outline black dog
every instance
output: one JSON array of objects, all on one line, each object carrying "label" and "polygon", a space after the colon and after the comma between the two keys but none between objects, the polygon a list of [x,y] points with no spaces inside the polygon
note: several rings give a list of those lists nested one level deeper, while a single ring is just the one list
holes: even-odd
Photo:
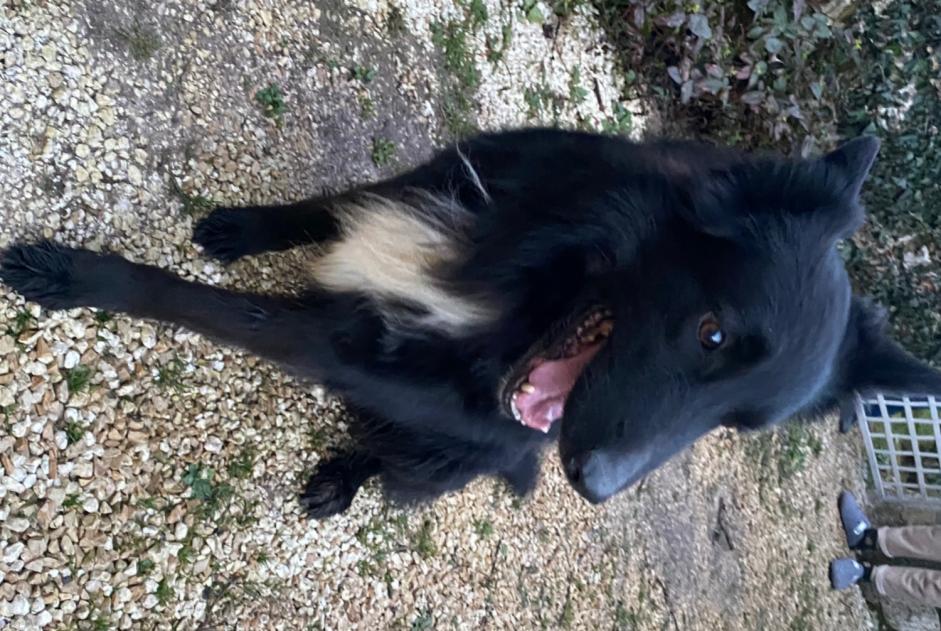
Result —
[{"label": "black dog", "polygon": [[308,483],[301,500],[313,517],[345,511],[363,481],[378,474],[391,497],[415,501],[460,488],[480,474],[500,475],[521,495],[536,484],[539,448],[556,439],[570,483],[586,498],[597,503],[625,488],[718,425],[755,430],[794,416],[816,416],[852,401],[852,393],[873,390],[941,391],[941,376],[908,355],[885,336],[883,315],[853,296],[835,242],[852,234],[864,220],[857,195],[879,148],[875,138],[856,139],[818,161],[750,157],[705,145],[675,142],[636,144],[612,137],[552,130],[526,130],[482,135],[445,150],[417,170],[340,195],[275,207],[219,208],[196,226],[194,239],[210,255],[228,263],[247,255],[311,245],[310,292],[297,296],[251,295],[187,282],[161,269],[49,243],[13,245],[0,256],[0,279],[28,298],[52,309],[91,306],[174,323],[267,358],[340,392],[356,412],[355,450],[325,462]]}]

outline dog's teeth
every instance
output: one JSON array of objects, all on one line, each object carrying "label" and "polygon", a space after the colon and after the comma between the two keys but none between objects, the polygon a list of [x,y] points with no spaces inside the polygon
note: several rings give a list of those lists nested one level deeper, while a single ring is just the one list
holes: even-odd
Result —
[{"label": "dog's teeth", "polygon": [[519,392],[520,391],[527,394],[532,394],[536,389],[534,385],[528,382],[524,382],[519,388]]},{"label": "dog's teeth", "polygon": [[511,411],[515,419],[519,421],[522,425],[523,421],[521,415],[517,407],[516,402],[516,394],[515,392],[511,400]]}]

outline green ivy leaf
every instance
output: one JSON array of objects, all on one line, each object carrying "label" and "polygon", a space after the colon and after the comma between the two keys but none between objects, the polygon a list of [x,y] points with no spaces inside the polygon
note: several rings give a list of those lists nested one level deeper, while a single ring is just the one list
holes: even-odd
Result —
[{"label": "green ivy leaf", "polygon": [[703,89],[712,94],[716,94],[726,87],[726,81],[722,79],[714,78],[703,80],[700,85],[704,88]]},{"label": "green ivy leaf", "polygon": [[756,14],[760,13],[766,8],[770,1],[771,0],[749,0],[747,3],[748,8],[752,10]]},{"label": "green ivy leaf", "polygon": [[776,37],[770,37],[765,40],[765,49],[771,54],[776,54],[782,50],[784,45],[783,41]]},{"label": "green ivy leaf", "polygon": [[683,25],[686,21],[687,16],[685,12],[679,11],[673,13],[665,19],[664,23],[667,27],[672,28],[677,28]]},{"label": "green ivy leaf", "polygon": [[688,21],[689,30],[695,35],[705,40],[712,38],[712,31],[708,23],[708,18],[702,14],[694,14],[689,16]]}]

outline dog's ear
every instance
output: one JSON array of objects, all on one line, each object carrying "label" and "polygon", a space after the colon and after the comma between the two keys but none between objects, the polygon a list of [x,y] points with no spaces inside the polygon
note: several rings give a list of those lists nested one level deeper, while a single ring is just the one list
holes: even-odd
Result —
[{"label": "dog's ear", "polygon": [[864,213],[859,203],[859,193],[881,145],[876,137],[866,136],[851,140],[829,154],[815,160],[795,161],[770,158],[744,162],[712,171],[705,177],[692,183],[686,203],[679,205],[680,214],[697,230],[718,238],[740,240],[756,233],[755,228],[766,218],[789,217],[807,223],[808,234],[818,243],[828,247],[838,240],[851,236],[864,222]]},{"label": "dog's ear", "polygon": [[851,309],[850,316],[838,366],[840,399],[844,399],[857,392],[863,395],[875,393],[900,394],[941,394],[941,373],[915,358],[889,337],[886,330],[887,320],[884,310],[867,300],[854,297]]},{"label": "dog's ear", "polygon": [[825,156],[820,160],[832,176],[832,185],[838,187],[838,193],[847,201],[851,202],[856,200],[874,162],[880,147],[880,142],[875,136],[862,136],[849,141]]},{"label": "dog's ear", "polygon": [[809,216],[821,238],[821,242],[828,245],[850,237],[864,224],[865,212],[859,202],[859,194],[877,155],[880,145],[879,140],[871,136],[863,136],[850,141],[816,161],[812,169],[824,178],[819,185],[827,190],[831,197],[831,201],[820,208],[815,209]]}]

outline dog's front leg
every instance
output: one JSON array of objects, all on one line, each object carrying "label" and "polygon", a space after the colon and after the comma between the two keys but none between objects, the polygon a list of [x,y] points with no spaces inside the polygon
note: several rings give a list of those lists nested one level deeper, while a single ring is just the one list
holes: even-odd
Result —
[{"label": "dog's front leg", "polygon": [[318,369],[329,369],[333,354],[327,339],[312,312],[298,305],[290,298],[239,293],[188,281],[157,267],[133,263],[119,256],[63,247],[46,242],[35,244],[16,244],[0,254],[0,279],[28,299],[50,309],[93,307],[180,325],[225,344],[242,348],[260,356],[310,374],[313,370],[312,359],[316,358]]}]

